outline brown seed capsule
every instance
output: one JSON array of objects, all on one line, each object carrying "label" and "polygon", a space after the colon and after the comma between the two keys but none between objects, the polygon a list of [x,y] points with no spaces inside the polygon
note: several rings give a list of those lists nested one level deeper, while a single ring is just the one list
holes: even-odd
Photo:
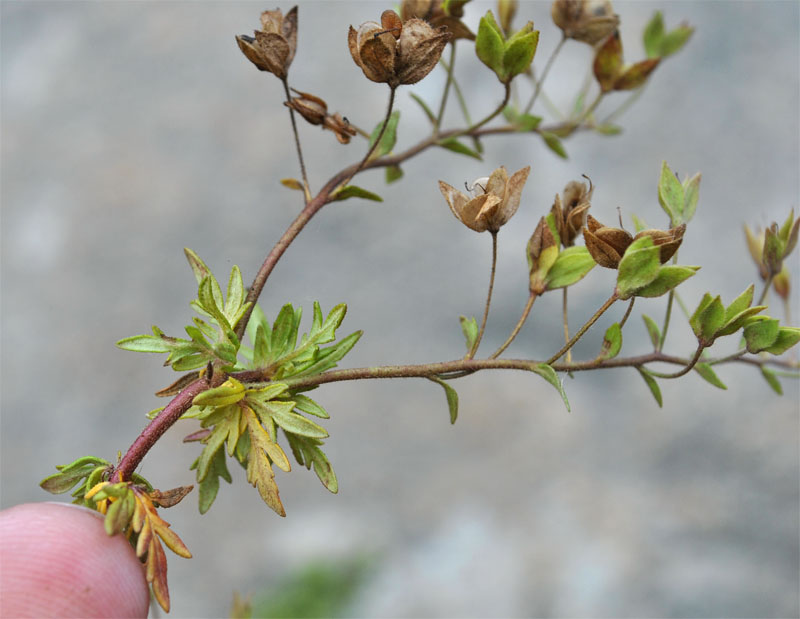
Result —
[{"label": "brown seed capsule", "polygon": [[589,214],[583,234],[587,249],[598,265],[608,268],[616,269],[629,245],[635,240],[647,236],[651,237],[655,245],[660,247],[659,259],[662,264],[669,260],[677,250],[681,243],[686,229],[685,223],[669,230],[644,230],[633,236],[623,229],[604,226]]},{"label": "brown seed capsule", "polygon": [[242,52],[259,70],[271,72],[283,80],[287,77],[289,67],[294,57],[297,45],[297,5],[284,16],[280,10],[264,11],[261,16],[262,29],[254,32],[255,37],[244,35],[236,35],[236,40]]},{"label": "brown seed capsule", "polygon": [[356,130],[338,113],[332,115],[327,113],[327,105],[325,101],[309,93],[302,92],[293,88],[292,90],[299,95],[284,104],[298,112],[306,121],[313,125],[322,125],[323,129],[333,131],[338,141],[343,144],[349,143],[351,137],[356,135]]},{"label": "brown seed capsule", "polygon": [[438,62],[445,45],[451,36],[444,28],[435,30],[422,19],[413,18],[403,23],[393,11],[385,11],[381,18],[381,24],[374,22],[363,23],[356,31],[351,25],[348,34],[348,45],[353,60],[362,70],[367,78],[376,82],[384,82],[395,88],[400,85],[416,83],[428,74]]},{"label": "brown seed capsule", "polygon": [[475,36],[461,20],[463,16],[463,5],[469,0],[451,0],[447,5],[447,11],[445,11],[442,0],[403,0],[400,7],[400,17],[404,23],[413,18],[418,18],[427,22],[434,28],[446,27],[451,36],[451,40],[462,39],[475,40]]},{"label": "brown seed capsule", "polygon": [[572,246],[575,239],[584,226],[594,188],[590,180],[586,177],[589,182],[589,187],[584,183],[577,181],[572,181],[564,188],[563,198],[557,194],[551,210],[561,242],[564,247]]},{"label": "brown seed capsule", "polygon": [[440,189],[454,215],[469,228],[478,232],[489,231],[495,233],[512,217],[519,207],[521,193],[530,171],[530,165],[516,172],[509,178],[505,169],[502,165],[488,177],[476,180],[468,190],[471,194],[470,197],[446,183],[439,181]]},{"label": "brown seed capsule", "polygon": [[593,45],[597,44],[613,33],[619,23],[619,17],[613,13],[613,9],[610,0],[554,0],[551,9],[551,15],[554,22],[563,32],[565,37]]}]

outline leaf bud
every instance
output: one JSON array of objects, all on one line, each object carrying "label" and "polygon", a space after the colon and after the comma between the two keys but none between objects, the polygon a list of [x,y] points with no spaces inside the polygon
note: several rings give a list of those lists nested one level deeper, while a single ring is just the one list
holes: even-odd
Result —
[{"label": "leaf bud", "polygon": [[495,233],[512,217],[519,207],[521,193],[530,171],[530,165],[516,172],[510,178],[502,165],[488,177],[479,178],[471,186],[467,186],[469,196],[442,181],[439,181],[440,190],[454,215],[469,228],[478,232],[488,231]]},{"label": "leaf bud", "polygon": [[289,67],[294,57],[297,45],[297,5],[284,16],[280,10],[264,11],[261,16],[262,29],[254,31],[254,37],[243,35],[236,36],[236,41],[244,55],[260,70],[270,72],[284,80],[287,76]]},{"label": "leaf bud", "polygon": [[381,24],[374,22],[364,22],[357,30],[350,26],[348,34],[348,44],[351,55],[354,61],[371,81],[387,83],[392,89],[403,84],[413,84],[424,78],[437,64],[444,48],[451,36],[444,27],[436,30],[423,20],[418,18],[412,18],[404,23],[394,11],[384,11],[381,17]]},{"label": "leaf bud", "polygon": [[614,32],[619,24],[619,17],[613,13],[613,9],[610,0],[554,0],[551,9],[551,15],[554,22],[563,32],[564,37],[594,45],[602,41]]}]

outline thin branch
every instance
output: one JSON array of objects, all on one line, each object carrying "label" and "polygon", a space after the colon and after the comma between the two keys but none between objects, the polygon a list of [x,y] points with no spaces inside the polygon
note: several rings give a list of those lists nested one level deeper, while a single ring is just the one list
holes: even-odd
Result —
[{"label": "thin branch", "polygon": [[[311,194],[304,161],[294,110],[291,106],[287,106],[289,110],[290,118],[302,177],[304,190],[304,197],[306,205],[311,199]],[[284,89],[287,103],[291,103],[291,96],[287,79],[283,77],[282,82]]]},{"label": "thin branch", "polygon": [[620,322],[620,330],[624,326],[628,319],[631,314],[634,304],[636,297],[632,297],[627,309]]},{"label": "thin branch", "polygon": [[450,46],[451,50],[449,63],[442,63],[445,65],[447,73],[447,77],[439,109],[434,124],[433,130],[434,134],[438,133],[443,117],[451,85],[452,85],[456,50],[455,41],[451,41]]},{"label": "thin branch", "polygon": [[476,354],[485,331],[491,302],[496,271],[497,255],[497,231],[490,231],[492,239],[492,253],[490,278],[485,307],[481,324],[474,344],[465,357],[467,359],[472,359]]},{"label": "thin branch", "polygon": [[699,360],[705,347],[700,343],[692,359],[688,362],[684,368],[674,373],[668,374],[648,370],[648,373],[653,376],[664,379],[673,379],[678,378],[686,374],[693,369]]},{"label": "thin branch", "polygon": [[[566,285],[562,290],[562,316],[564,336],[564,341],[566,345],[570,339],[569,333],[568,316],[568,288]],[[569,363],[572,361],[572,352],[570,348],[567,352],[566,362]]]},{"label": "thin branch", "polygon": [[495,359],[498,357],[504,352],[517,336],[527,319],[534,303],[538,295],[532,292],[531,292],[525,307],[519,320],[512,332],[507,339],[488,359]]},{"label": "thin branch", "polygon": [[542,72],[541,77],[537,80],[534,92],[530,100],[524,109],[524,113],[529,113],[538,97],[541,91],[544,82],[556,57],[562,48],[567,39],[567,38],[562,32],[562,37],[548,59]]},{"label": "thin branch", "polygon": [[618,298],[616,290],[611,296],[579,330],[565,346],[557,353],[548,360],[546,364],[551,365],[563,356],[566,352],[570,350],[574,345],[602,315]]}]

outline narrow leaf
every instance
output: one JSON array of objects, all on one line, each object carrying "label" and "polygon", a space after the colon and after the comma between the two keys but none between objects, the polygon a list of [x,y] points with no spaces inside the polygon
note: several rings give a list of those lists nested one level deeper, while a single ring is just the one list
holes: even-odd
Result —
[{"label": "narrow leaf", "polygon": [[479,153],[460,142],[454,138],[447,138],[436,143],[440,146],[448,150],[474,158],[482,162],[482,157]]},{"label": "narrow leaf", "polygon": [[694,370],[705,380],[716,387],[726,390],[727,386],[718,378],[711,365],[701,362],[695,365]]},{"label": "narrow leaf", "polygon": [[542,137],[546,145],[556,154],[563,159],[567,159],[568,157],[566,150],[565,150],[561,141],[557,135],[551,132],[542,132]]},{"label": "narrow leaf", "polygon": [[532,371],[542,377],[553,386],[557,389],[563,400],[568,412],[572,411],[562,384],[556,372],[550,365],[543,363],[533,366]]},{"label": "narrow leaf", "polygon": [[468,319],[464,316],[460,316],[460,322],[462,330],[466,340],[467,351],[472,351],[472,350],[477,339],[479,329],[476,318],[472,317]]},{"label": "narrow leaf", "polygon": [[419,104],[429,121],[433,124],[436,122],[436,116],[424,100],[419,96],[413,93],[410,93],[411,98],[417,103]]},{"label": "narrow leaf", "polygon": [[437,377],[429,377],[429,379],[438,384],[441,385],[445,392],[448,406],[451,424],[455,424],[458,414],[458,395],[455,389],[443,380],[442,380]]},{"label": "narrow leaf", "polygon": [[663,407],[663,402],[661,393],[660,388],[657,383],[655,379],[645,369],[637,367],[636,368],[646,383],[657,403],[659,407]]},{"label": "narrow leaf", "polygon": [[766,366],[762,365],[760,369],[763,376],[771,388],[779,395],[783,395],[783,390],[781,384],[778,379],[776,374]]},{"label": "narrow leaf", "polygon": [[357,186],[353,185],[347,185],[337,190],[331,194],[331,201],[340,201],[355,197],[378,202],[382,202],[383,200],[379,195]]},{"label": "narrow leaf", "polygon": [[676,176],[669,168],[666,161],[662,161],[662,166],[658,189],[658,197],[661,205],[670,218],[672,227],[685,222],[683,210],[684,204],[684,190],[682,185]]},{"label": "narrow leaf", "polygon": [[644,321],[654,349],[658,349],[660,341],[660,330],[659,328],[653,319],[646,315],[641,315]]},{"label": "narrow leaf", "polygon": [[610,359],[616,357],[620,352],[622,344],[622,337],[621,328],[619,323],[613,323],[607,330],[605,334],[602,349],[600,356],[605,359]]}]

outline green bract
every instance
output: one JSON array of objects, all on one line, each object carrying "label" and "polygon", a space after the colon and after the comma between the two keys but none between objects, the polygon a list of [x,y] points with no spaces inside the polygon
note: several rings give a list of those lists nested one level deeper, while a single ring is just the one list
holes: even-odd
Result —
[{"label": "green bract", "polygon": [[495,72],[500,82],[507,84],[517,75],[528,70],[534,58],[538,44],[539,32],[533,29],[533,22],[529,21],[524,27],[513,34],[507,39],[490,10],[485,16],[481,18],[475,44],[476,54],[483,63]]}]

